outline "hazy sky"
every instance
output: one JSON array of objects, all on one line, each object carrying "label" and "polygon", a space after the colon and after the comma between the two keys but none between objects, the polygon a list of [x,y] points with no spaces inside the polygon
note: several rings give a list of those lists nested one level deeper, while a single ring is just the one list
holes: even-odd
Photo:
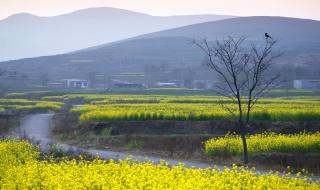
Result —
[{"label": "hazy sky", "polygon": [[282,16],[306,18],[320,20],[320,0],[0,0],[0,19],[4,18],[15,13],[26,12],[41,16],[51,16],[70,12],[76,10],[91,7],[101,7],[105,6],[125,9],[147,13],[153,15],[166,15],[189,14],[225,14],[243,16],[259,15],[276,16]]}]

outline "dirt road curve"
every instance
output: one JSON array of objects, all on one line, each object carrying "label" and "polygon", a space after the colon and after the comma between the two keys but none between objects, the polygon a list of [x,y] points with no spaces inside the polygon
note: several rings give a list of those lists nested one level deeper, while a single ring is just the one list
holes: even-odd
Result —
[{"label": "dirt road curve", "polygon": [[[48,148],[47,144],[55,144],[59,147],[65,151],[71,150],[76,151],[86,152],[92,155],[99,155],[103,159],[112,159],[116,160],[120,159],[124,159],[129,157],[134,160],[142,162],[151,161],[157,163],[161,160],[165,160],[163,158],[153,157],[143,157],[138,155],[134,155],[120,152],[116,152],[103,150],[91,149],[84,149],[73,146],[68,145],[59,143],[54,141],[51,136],[51,129],[50,125],[54,114],[36,114],[30,115],[22,119],[21,124],[19,130],[20,135],[32,140],[35,143],[39,143],[40,147],[42,151],[46,151]],[[206,168],[212,166],[206,163],[175,160],[169,159],[165,159],[169,164],[174,165],[181,163],[185,164],[186,167]],[[221,165],[217,167],[223,168]]]}]

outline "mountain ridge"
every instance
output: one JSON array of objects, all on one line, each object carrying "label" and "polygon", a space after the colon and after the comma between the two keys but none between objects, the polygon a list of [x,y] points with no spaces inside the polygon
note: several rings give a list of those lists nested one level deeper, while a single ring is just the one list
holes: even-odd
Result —
[{"label": "mountain ridge", "polygon": [[178,16],[161,17],[120,9],[102,7],[104,8],[96,8],[84,9],[56,16],[48,17],[41,17],[27,13],[17,14],[0,21],[0,42],[5,45],[0,47],[0,60],[11,60],[30,57],[59,54],[73,51],[97,45],[116,41],[139,35],[176,27],[213,20],[226,19],[234,16],[214,15]]},{"label": "mountain ridge", "polygon": [[194,37],[192,32],[196,32],[199,34],[207,34],[211,36],[211,40],[217,39],[219,35],[227,37],[227,36],[244,32],[253,31],[252,35],[247,41],[258,43],[265,41],[264,32],[268,31],[275,39],[279,39],[279,48],[285,55],[278,61],[282,65],[292,66],[299,65],[304,69],[316,71],[320,66],[312,57],[320,57],[320,22],[318,21],[279,17],[241,17],[237,18],[199,24],[148,34],[112,43],[104,44],[66,54],[18,60],[0,63],[0,66],[6,67],[10,70],[18,70],[33,76],[39,75],[39,71],[50,74],[54,79],[85,77],[87,72],[91,71],[99,74],[118,75],[124,72],[143,72],[146,67],[166,65],[172,70],[190,68],[195,71],[200,70],[206,70],[201,65],[204,55],[197,47],[193,46],[190,42]]}]

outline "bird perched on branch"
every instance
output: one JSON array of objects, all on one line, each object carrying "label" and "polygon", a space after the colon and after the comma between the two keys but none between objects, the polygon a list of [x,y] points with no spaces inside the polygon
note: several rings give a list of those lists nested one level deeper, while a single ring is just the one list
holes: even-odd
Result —
[{"label": "bird perched on branch", "polygon": [[273,39],[268,33],[265,33],[265,36],[268,40],[268,38]]}]

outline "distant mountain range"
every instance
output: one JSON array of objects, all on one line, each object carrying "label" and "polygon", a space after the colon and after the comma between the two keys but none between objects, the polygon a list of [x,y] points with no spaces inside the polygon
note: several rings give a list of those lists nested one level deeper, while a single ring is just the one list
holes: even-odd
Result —
[{"label": "distant mountain range", "polygon": [[214,15],[195,15],[162,17],[158,16],[153,16],[141,13],[112,8],[89,8],[91,9],[80,10],[72,13],[51,17],[40,17],[25,13],[14,15],[0,21],[0,61],[48,55],[60,54],[105,43],[112,42],[144,34],[172,28],[210,21],[214,21],[233,17],[234,16]]},{"label": "distant mountain range", "polygon": [[279,61],[283,65],[288,64],[288,66],[299,65],[308,67],[309,70],[318,71],[320,67],[319,61],[320,57],[320,21],[291,18],[277,17],[240,17],[198,24],[152,33],[113,43],[105,44],[66,54],[18,60],[0,63],[1,66],[10,70],[17,70],[33,76],[43,73],[49,73],[51,77],[57,79],[75,77],[84,77],[90,71],[100,74],[116,75],[126,72],[143,72],[147,66],[154,66],[165,65],[172,70],[184,68],[191,68],[195,71],[201,69],[201,62],[204,56],[202,52],[189,41],[195,38],[198,39],[207,38],[210,40],[220,39],[228,36],[240,36],[244,35],[248,37],[249,42],[261,42],[265,39],[263,34],[267,32],[275,39],[279,40],[279,48],[284,54]]}]

